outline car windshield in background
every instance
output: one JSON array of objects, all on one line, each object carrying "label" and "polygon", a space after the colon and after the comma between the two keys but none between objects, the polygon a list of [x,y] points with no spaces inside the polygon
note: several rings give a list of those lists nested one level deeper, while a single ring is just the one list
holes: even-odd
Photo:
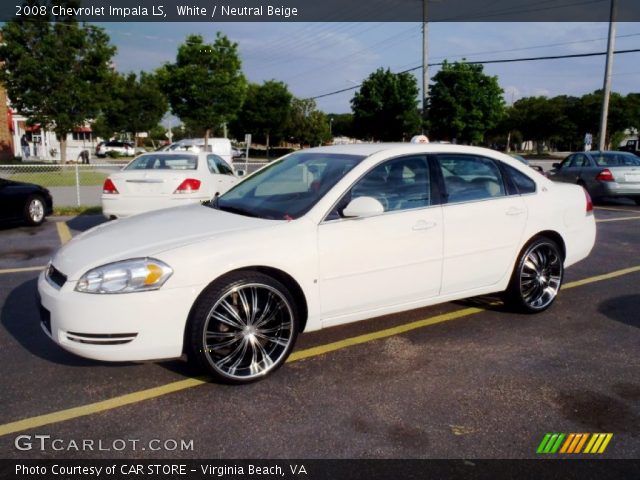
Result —
[{"label": "car windshield in background", "polygon": [[264,168],[236,186],[212,203],[213,207],[226,211],[269,219],[296,219],[308,212],[341,178],[362,160],[364,156],[352,155],[298,152],[290,155]]},{"label": "car windshield in background", "polygon": [[196,170],[197,166],[197,157],[194,155],[179,154],[167,155],[160,155],[149,154],[145,155],[141,155],[124,168],[127,170],[184,170]]},{"label": "car windshield in background", "polygon": [[621,152],[608,152],[604,153],[591,154],[598,166],[614,167],[617,166],[640,166],[640,158],[633,154]]}]

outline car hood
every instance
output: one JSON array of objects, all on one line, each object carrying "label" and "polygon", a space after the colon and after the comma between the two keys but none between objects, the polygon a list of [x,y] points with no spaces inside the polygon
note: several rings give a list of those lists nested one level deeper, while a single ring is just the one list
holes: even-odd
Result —
[{"label": "car hood", "polygon": [[162,252],[232,232],[267,228],[281,222],[233,214],[198,205],[187,206],[155,211],[99,225],[75,237],[57,252],[52,261],[53,265],[71,280],[77,280],[89,269],[119,260],[153,256]]}]

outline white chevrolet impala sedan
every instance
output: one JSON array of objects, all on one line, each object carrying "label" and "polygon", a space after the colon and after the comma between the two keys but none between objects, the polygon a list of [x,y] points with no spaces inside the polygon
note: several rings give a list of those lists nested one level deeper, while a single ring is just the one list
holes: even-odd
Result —
[{"label": "white chevrolet impala sedan", "polygon": [[104,224],[75,237],[57,253],[39,279],[43,330],[60,346],[80,356],[107,361],[129,361],[170,358],[185,354],[221,382],[244,383],[259,379],[281,366],[292,350],[299,333],[472,296],[501,292],[512,307],[525,312],[541,312],[551,305],[559,292],[565,268],[587,257],[594,244],[596,231],[590,198],[580,186],[554,183],[507,155],[480,148],[440,144],[361,144],[302,150],[269,164],[206,205],[194,205],[157,211]]},{"label": "white chevrolet impala sedan", "polygon": [[217,193],[222,194],[238,181],[231,166],[221,156],[211,153],[186,152],[154,152],[140,155],[117,173],[110,175],[104,182],[101,200],[104,215],[110,218],[120,218],[159,209],[202,202],[210,199]]}]

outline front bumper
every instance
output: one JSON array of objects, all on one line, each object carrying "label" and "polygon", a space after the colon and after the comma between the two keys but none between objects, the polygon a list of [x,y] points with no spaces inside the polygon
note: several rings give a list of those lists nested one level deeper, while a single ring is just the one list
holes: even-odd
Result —
[{"label": "front bumper", "polygon": [[184,332],[189,311],[198,293],[195,288],[163,288],[155,291],[107,295],[79,293],[73,290],[76,282],[70,280],[59,289],[48,282],[43,271],[38,278],[38,288],[41,304],[41,324],[43,329],[52,340],[66,350],[86,358],[108,361],[133,361],[175,358],[182,355]]}]

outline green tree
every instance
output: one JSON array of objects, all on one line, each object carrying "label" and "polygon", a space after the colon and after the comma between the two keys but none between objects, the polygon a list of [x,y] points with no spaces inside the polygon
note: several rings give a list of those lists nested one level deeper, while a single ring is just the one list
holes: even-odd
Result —
[{"label": "green tree", "polygon": [[167,99],[159,87],[156,77],[152,74],[141,72],[138,78],[133,72],[126,75],[114,74],[112,81],[112,93],[111,100],[105,105],[99,118],[95,124],[95,128],[104,138],[109,138],[115,133],[129,133],[133,135],[150,130],[158,124],[168,109]]},{"label": "green tree", "polygon": [[521,131],[525,141],[530,140],[535,141],[538,152],[541,152],[550,137],[554,135],[557,130],[557,120],[560,114],[558,106],[542,95],[538,97],[525,97],[515,102],[511,111],[511,118],[515,128]]},{"label": "green tree", "polygon": [[247,82],[242,72],[237,43],[233,43],[224,35],[218,32],[214,44],[205,44],[201,35],[189,35],[184,43],[178,49],[175,63],[164,65],[158,72],[160,84],[167,96],[173,113],[186,124],[203,128],[206,145],[210,134],[223,124],[232,121],[240,110],[246,94]]},{"label": "green tree", "polygon": [[304,99],[292,98],[291,110],[286,130],[288,137],[302,146],[306,144],[312,145],[319,145],[330,140],[329,126],[329,122],[327,117],[324,113],[317,110],[315,101],[310,99]]},{"label": "green tree", "polygon": [[[78,23],[74,17],[48,17],[37,18],[18,17],[6,23],[2,28],[3,43],[0,47],[0,82],[4,84],[13,107],[28,118],[28,123],[39,124],[55,132],[60,142],[62,163],[66,161],[66,135],[90,119],[95,118],[108,96],[108,79],[110,72],[110,61],[116,50],[109,42],[109,38],[103,30],[95,26]],[[71,7],[79,6],[79,0],[67,0],[56,3]],[[35,5],[43,2],[31,2]]]},{"label": "green tree", "polygon": [[434,77],[434,81],[430,88],[427,110],[427,123],[430,136],[440,139],[457,139],[458,142],[475,144],[482,143],[486,132],[496,127],[504,113],[503,91],[498,82],[497,77],[484,74],[482,65],[475,65],[462,62],[449,63],[445,61],[441,69]]},{"label": "green tree", "polygon": [[415,77],[409,73],[394,74],[389,69],[385,70],[380,68],[368,77],[351,100],[354,130],[362,138],[386,141],[399,140],[411,136],[420,130],[421,120],[417,105],[417,99],[419,91]]},{"label": "green tree", "polygon": [[354,125],[354,118],[352,113],[346,113],[342,114],[327,114],[330,120],[331,126],[331,132],[333,137],[339,136],[354,137],[356,136]]},{"label": "green tree", "polygon": [[242,136],[246,133],[251,133],[258,138],[264,139],[267,149],[267,159],[269,155],[269,148],[271,137],[275,137],[275,140],[281,139],[290,113],[292,96],[285,83],[273,80],[265,81],[262,85],[254,84],[249,84],[246,98],[238,117],[231,127],[237,137]]}]

